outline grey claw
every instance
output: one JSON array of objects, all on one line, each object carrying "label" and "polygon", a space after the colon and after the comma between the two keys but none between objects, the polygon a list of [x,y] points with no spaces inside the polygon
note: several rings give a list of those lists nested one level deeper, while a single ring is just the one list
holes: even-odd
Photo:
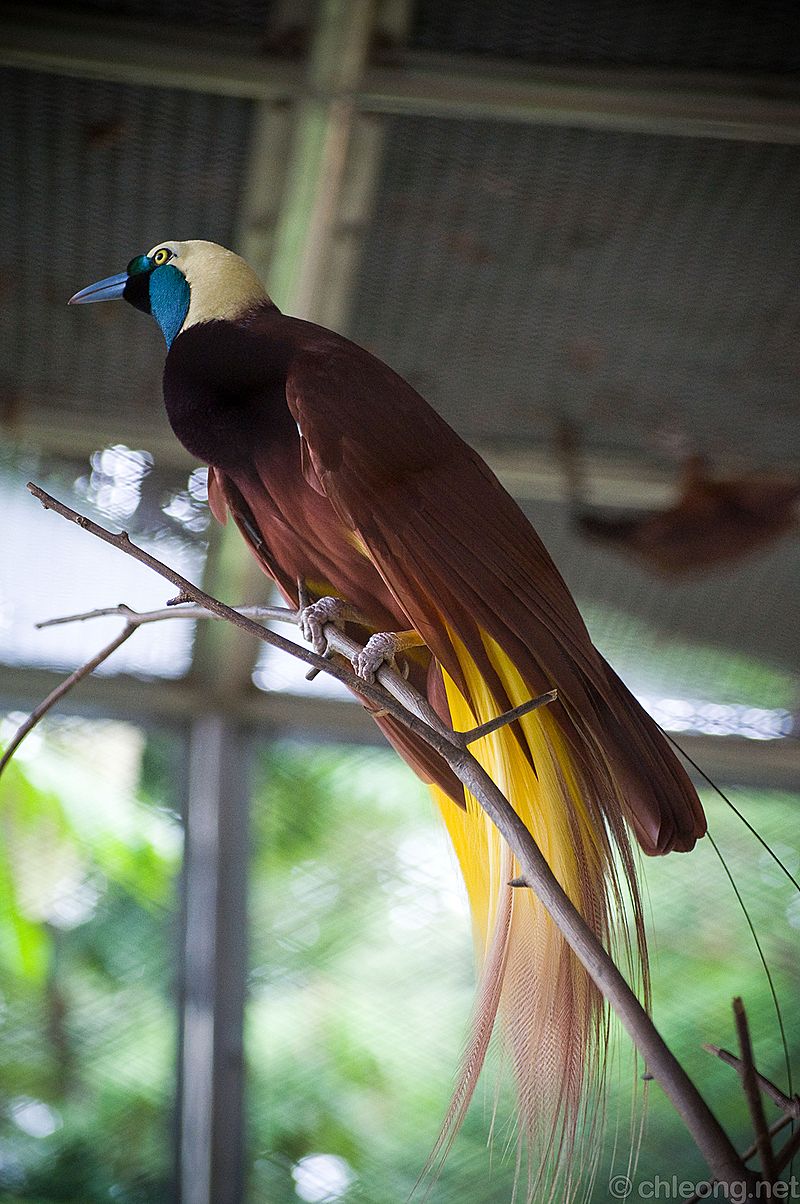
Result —
[{"label": "grey claw", "polygon": [[364,647],[352,660],[353,668],[356,675],[368,682],[373,682],[377,671],[384,662],[394,667],[394,660],[397,649],[397,639],[394,632],[380,632],[372,635],[368,640]]},{"label": "grey claw", "polygon": [[319,655],[323,655],[327,652],[328,642],[323,630],[328,622],[340,623],[346,604],[340,599],[329,597],[324,597],[302,609],[299,615],[299,625],[304,639],[312,644],[314,651]]}]

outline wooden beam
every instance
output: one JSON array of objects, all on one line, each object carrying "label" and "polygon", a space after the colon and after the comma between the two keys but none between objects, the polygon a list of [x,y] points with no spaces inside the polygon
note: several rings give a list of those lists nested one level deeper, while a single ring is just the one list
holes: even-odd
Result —
[{"label": "wooden beam", "polygon": [[179,1095],[181,1204],[240,1204],[244,1196],[243,1026],[248,962],[247,918],[249,784],[248,780],[249,738],[220,715],[211,713],[196,719],[191,728],[185,809],[186,827],[183,879],[184,926],[181,1023],[181,1069]]},{"label": "wooden beam", "polygon": [[[253,686],[234,698],[219,699],[212,688],[187,681],[144,681],[124,675],[105,675],[87,679],[59,707],[59,713],[112,716],[145,725],[152,722],[182,726],[221,706],[227,719],[266,739],[282,736],[307,740],[385,746],[384,738],[359,703],[260,691]],[[713,736],[678,733],[679,745],[716,781],[758,789],[797,790],[800,779],[800,739],[794,736],[773,740],[752,740],[731,736]],[[4,666],[0,668],[0,708],[6,712],[28,710],[49,693],[66,675],[46,670]]]},{"label": "wooden beam", "polygon": [[[795,77],[643,69],[548,67],[419,52],[394,55],[394,63],[370,65],[351,96],[357,110],[372,113],[495,120],[652,134],[800,145],[800,88]],[[46,9],[5,6],[0,21],[0,65],[147,86],[171,87],[262,101],[292,102],[310,95],[303,65],[259,53],[257,38],[195,31],[187,27]],[[350,7],[354,12],[363,0],[354,0]]]},{"label": "wooden beam", "polygon": [[[33,408],[30,415],[2,431],[6,444],[45,453],[82,459],[104,446],[121,443],[151,451],[160,465],[189,471],[198,464],[180,445],[158,411],[163,407],[153,404],[154,419],[147,424],[121,413],[112,419],[99,417],[97,421],[81,423],[59,406]],[[675,499],[676,471],[588,449],[581,457],[590,500],[594,504],[625,509],[657,509]],[[551,446],[531,443],[485,444],[475,440],[474,445],[510,493],[520,501],[547,501],[564,502],[568,500],[564,472]],[[343,274],[353,271],[357,249],[348,232],[344,246],[335,241],[329,252]],[[336,288],[334,296],[318,300],[321,307],[337,305],[343,310],[346,306],[346,296]],[[728,466],[721,460],[715,467],[722,473]],[[326,320],[334,329],[342,323]],[[460,433],[470,441],[468,431]]]}]

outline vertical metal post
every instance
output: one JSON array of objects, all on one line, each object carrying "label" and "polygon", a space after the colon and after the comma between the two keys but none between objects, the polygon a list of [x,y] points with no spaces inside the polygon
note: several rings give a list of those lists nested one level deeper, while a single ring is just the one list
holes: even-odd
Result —
[{"label": "vertical metal post", "polygon": [[180,1147],[179,1167],[181,1204],[240,1204],[243,1197],[244,1162],[243,1115],[243,1019],[247,965],[248,739],[244,733],[228,724],[221,715],[211,714],[194,721],[190,741],[184,877],[185,930],[181,1043],[179,1131]]},{"label": "vertical metal post", "polygon": [[[277,302],[294,314],[338,324],[345,310],[358,249],[358,239],[372,196],[381,149],[380,127],[372,118],[358,119],[354,101],[375,26],[376,0],[317,0],[305,95],[290,114],[263,103],[257,112],[240,219],[239,249],[262,271]],[[185,957],[180,1089],[180,1204],[239,1204],[243,1196],[243,1063],[242,1034],[246,971],[247,798],[244,737],[216,714],[196,721],[191,734],[185,878]],[[198,636],[193,670],[222,708],[226,698],[247,687],[257,647],[248,652],[234,632],[215,626]],[[229,549],[224,543],[207,566],[207,586],[211,593],[253,590],[248,556],[242,572],[226,560]],[[408,0],[383,0],[387,20],[396,34],[407,11]]]},{"label": "vertical metal post", "polygon": [[315,305],[324,282],[330,240],[335,226],[355,115],[355,94],[365,65],[375,18],[375,0],[319,0],[307,68],[307,94],[296,107],[284,192],[273,241],[269,276],[270,292],[280,307],[297,316],[315,319]]}]

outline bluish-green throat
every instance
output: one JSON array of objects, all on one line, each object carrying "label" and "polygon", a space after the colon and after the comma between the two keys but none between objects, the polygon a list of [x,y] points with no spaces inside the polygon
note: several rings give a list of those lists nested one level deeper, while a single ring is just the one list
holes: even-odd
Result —
[{"label": "bluish-green throat", "polygon": [[162,330],[168,349],[180,330],[188,312],[190,300],[190,288],[183,274],[174,266],[167,264],[153,270],[149,277],[149,289],[150,311]]}]

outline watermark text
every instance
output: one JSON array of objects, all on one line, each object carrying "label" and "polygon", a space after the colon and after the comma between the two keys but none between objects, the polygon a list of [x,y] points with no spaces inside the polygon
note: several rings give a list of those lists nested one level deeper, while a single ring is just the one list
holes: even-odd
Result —
[{"label": "watermark text", "polygon": [[800,1179],[793,1177],[785,1181],[776,1183],[735,1181],[726,1185],[718,1183],[699,1182],[682,1179],[677,1175],[661,1176],[635,1181],[625,1175],[614,1175],[609,1181],[609,1193],[613,1200],[679,1201],[696,1200],[728,1201],[732,1204],[743,1204],[749,1200],[769,1202],[800,1200]]}]

